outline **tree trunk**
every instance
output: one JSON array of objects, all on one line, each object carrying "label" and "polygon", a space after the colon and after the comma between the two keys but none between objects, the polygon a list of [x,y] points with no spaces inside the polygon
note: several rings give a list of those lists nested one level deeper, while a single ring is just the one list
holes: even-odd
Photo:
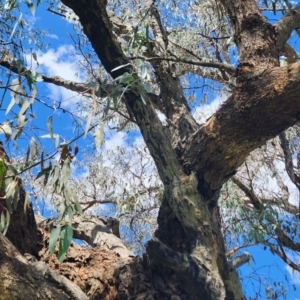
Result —
[{"label": "tree trunk", "polygon": [[[172,65],[161,60],[152,64],[162,85],[160,97],[144,92],[143,102],[140,98],[141,90],[133,88],[125,93],[123,100],[131,116],[135,118],[145,142],[155,162],[164,187],[164,195],[158,218],[158,228],[153,239],[147,244],[147,252],[143,259],[133,257],[104,223],[99,225],[95,219],[96,228],[85,218],[73,224],[75,234],[97,248],[90,249],[72,245],[63,264],[58,264],[56,257],[47,255],[47,227],[42,230],[43,248],[38,255],[54,270],[71,280],[54,276],[46,266],[43,272],[51,279],[51,291],[41,289],[41,299],[51,299],[53,293],[60,293],[60,297],[74,298],[78,292],[91,299],[223,299],[245,300],[237,274],[225,257],[224,239],[222,235],[217,201],[222,184],[231,177],[251,151],[300,120],[299,106],[300,62],[296,62],[287,67],[279,68],[278,57],[285,47],[292,24],[289,14],[276,26],[267,23],[261,14],[254,0],[220,0],[232,24],[236,44],[239,50],[240,60],[235,74],[237,83],[231,95],[218,111],[204,124],[198,126],[191,116],[178,79],[170,72]],[[107,13],[105,0],[61,0],[64,4],[70,7],[78,16],[84,31],[107,72],[114,78],[133,71],[130,62],[125,55],[115,34],[111,16]],[[147,55],[156,56],[167,55],[167,43],[157,11],[153,7],[151,11],[154,39]],[[3,273],[12,280],[17,272],[13,268],[10,273],[5,263],[9,258],[17,264],[24,283],[30,280],[23,274],[38,274],[38,262],[18,262],[11,253],[1,257]],[[169,127],[165,128],[158,118],[154,107],[159,107],[169,119]],[[28,245],[20,245],[11,234],[11,239],[22,253],[26,251],[36,254]],[[21,223],[14,219],[11,229],[20,230]],[[3,296],[9,293],[8,284],[3,284]],[[35,223],[31,221],[29,233],[35,231]],[[11,247],[5,238],[1,238],[2,244]],[[121,65],[125,67],[110,72]],[[37,291],[32,289],[32,299]],[[96,231],[98,238],[93,237]],[[30,238],[36,239],[33,233]]]}]

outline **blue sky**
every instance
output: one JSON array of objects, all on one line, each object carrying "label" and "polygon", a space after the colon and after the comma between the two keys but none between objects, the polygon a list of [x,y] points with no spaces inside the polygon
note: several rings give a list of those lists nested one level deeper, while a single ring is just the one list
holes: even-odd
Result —
[{"label": "blue sky", "polygon": [[[45,30],[49,33],[44,39],[45,44],[48,44],[47,49],[42,51],[34,50],[37,54],[40,66],[37,70],[51,76],[58,75],[66,79],[78,81],[85,81],[84,73],[79,69],[77,63],[78,59],[69,34],[73,32],[73,25],[67,22],[60,17],[47,11],[48,5],[43,2],[37,9],[34,18],[29,11],[23,13],[29,25]],[[287,299],[296,299],[300,289],[300,278],[299,274],[292,275],[283,262],[267,250],[260,246],[257,246],[247,249],[255,259],[251,261],[251,265],[245,265],[238,270],[243,279],[244,288],[248,296],[253,295],[253,289],[259,289],[260,285],[254,277],[258,275],[272,278],[272,282],[283,282],[288,294]],[[33,113],[38,117],[33,123],[40,128],[37,135],[43,135],[47,133],[46,118],[53,115],[53,131],[61,136],[61,140],[71,140],[77,132],[73,132],[73,120],[71,116],[61,110],[56,110],[48,108],[41,104],[35,103],[33,107]],[[64,100],[65,109],[72,110],[74,109],[76,94],[62,88],[58,88],[49,84],[37,83],[38,94],[38,98],[54,106],[61,100]],[[208,95],[209,101],[200,109],[195,107],[203,96],[202,89],[188,92],[191,93],[195,92],[196,100],[192,107],[199,119],[203,121],[216,110],[225,98]],[[107,142],[108,148],[118,144],[123,145],[131,144],[140,135],[135,131],[128,135],[118,134],[114,129],[110,132],[106,132],[106,139],[112,142]],[[92,133],[85,139],[80,139],[79,144],[81,150],[90,146],[93,142]],[[28,139],[25,135],[19,142],[20,149],[25,149],[28,144]],[[53,150],[54,146],[51,140],[44,141],[46,149]],[[3,107],[6,107],[10,101],[9,93],[7,93]],[[293,36],[292,44],[297,43],[300,38],[296,35]],[[29,49],[34,46],[25,42],[26,49],[30,52]],[[268,14],[267,17],[275,21],[276,17],[272,14]],[[82,115],[83,129],[86,117],[83,113]],[[4,112],[1,111],[1,119],[5,120]],[[294,292],[294,283],[299,288]],[[204,84],[201,80],[199,84]],[[192,79],[196,84],[196,80]]]}]

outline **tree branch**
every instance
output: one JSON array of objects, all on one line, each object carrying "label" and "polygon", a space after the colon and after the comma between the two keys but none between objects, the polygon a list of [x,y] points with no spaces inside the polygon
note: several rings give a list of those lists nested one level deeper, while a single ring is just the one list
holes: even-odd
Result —
[{"label": "tree branch", "polygon": [[89,297],[80,289],[78,285],[75,284],[71,281],[65,277],[59,274],[46,265],[46,263],[38,261],[32,255],[25,253],[24,256],[35,271],[37,275],[38,275],[42,278],[48,278],[46,279],[54,285],[58,290],[63,290],[71,299],[78,300],[89,300]]},{"label": "tree branch", "polygon": [[[285,68],[274,68],[265,72],[262,77],[261,75],[251,78],[251,89],[249,89],[250,81],[246,84],[234,90],[234,95],[224,102],[218,111],[189,138],[188,145],[185,152],[182,157],[186,169],[194,169],[197,173],[200,179],[202,188],[207,196],[211,196],[214,191],[219,189],[223,182],[232,176],[236,170],[245,160],[247,155],[253,150],[261,146],[268,140],[296,123],[300,118],[299,110],[300,62],[297,62]],[[255,89],[256,93],[248,94]],[[255,128],[252,124],[256,124]]]},{"label": "tree branch", "polygon": [[254,192],[255,191],[250,190],[246,185],[235,176],[234,175],[231,179],[246,195],[250,200],[252,205],[253,205],[255,209],[261,209],[261,202],[259,198],[257,198]]},{"label": "tree branch", "polygon": [[[61,77],[57,76],[53,76],[53,77],[40,74],[40,75],[44,82],[54,84],[58,86],[60,86],[75,92],[87,94],[92,94],[92,90],[91,88],[86,86],[86,84],[72,81],[64,79]],[[21,70],[16,67],[11,61],[7,60],[0,60],[0,65],[12,71],[13,72],[22,76],[28,76],[31,72],[29,69],[23,68]]]},{"label": "tree branch", "polygon": [[234,270],[238,268],[244,264],[249,262],[251,258],[251,256],[248,252],[244,252],[243,254],[235,258],[229,263],[230,267]]},{"label": "tree branch", "polygon": [[197,66],[208,67],[214,68],[225,71],[232,75],[234,75],[236,71],[236,68],[231,65],[226,63],[216,62],[205,62],[190,60],[176,58],[168,57],[149,57],[138,56],[134,57],[128,57],[129,60],[140,59],[146,61],[167,61],[181,63],[189,64]]},{"label": "tree branch", "polygon": [[277,41],[276,45],[279,51],[281,50],[290,37],[292,31],[299,27],[300,19],[300,4],[299,4],[295,6],[295,8],[289,10],[278,22],[275,26],[277,33]]},{"label": "tree branch", "polygon": [[[293,241],[288,237],[280,227],[276,227],[275,230],[276,235],[277,233],[277,237],[278,243],[279,243],[288,248],[295,251],[300,251],[300,244]],[[253,191],[252,191],[238,179],[234,176],[233,178],[232,176],[232,181],[248,196],[255,209],[259,210],[260,208],[261,210],[260,204],[262,201],[256,197],[256,196]],[[273,221],[267,219],[271,224],[272,222]]]},{"label": "tree branch", "polygon": [[[186,136],[192,134],[197,127],[196,122],[190,114],[190,110],[183,92],[182,86],[178,77],[174,76],[174,64],[171,63],[172,59],[169,57],[168,46],[168,37],[161,20],[158,10],[155,6],[152,6],[151,11],[151,20],[150,25],[153,30],[155,40],[150,42],[151,44],[147,51],[147,58],[156,72],[157,80],[160,84],[160,96],[161,100],[158,109],[163,112],[168,120],[171,140],[174,149],[178,152],[180,152],[182,147],[182,141],[184,141]],[[169,61],[158,59],[151,59],[154,58],[159,58],[164,57],[171,59]],[[178,134],[182,138],[178,140]]]},{"label": "tree branch", "polygon": [[298,264],[296,264],[289,259],[284,252],[280,251],[277,246],[270,244],[272,243],[265,242],[265,244],[269,246],[271,250],[275,253],[287,264],[293,269],[299,272],[300,272],[300,265]]},{"label": "tree branch", "polygon": [[[86,242],[93,247],[103,247],[113,251],[117,253],[122,257],[127,258],[133,255],[131,251],[125,247],[119,237],[119,221],[114,218],[99,217],[84,215],[75,215],[72,220],[73,236],[74,238],[82,240]],[[35,216],[37,221],[38,226],[43,228],[47,228],[49,223],[48,220],[40,216]],[[56,225],[55,221],[51,226]]]}]

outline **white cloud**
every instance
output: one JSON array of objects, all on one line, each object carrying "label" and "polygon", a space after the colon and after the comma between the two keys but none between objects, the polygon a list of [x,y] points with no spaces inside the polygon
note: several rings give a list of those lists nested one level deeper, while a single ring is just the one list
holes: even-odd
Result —
[{"label": "white cloud", "polygon": [[[39,66],[35,66],[37,71],[48,76],[59,76],[66,80],[80,82],[84,81],[84,73],[79,67],[77,63],[78,57],[75,53],[75,48],[70,45],[63,45],[55,49],[52,48],[45,52],[37,51],[37,59]],[[75,102],[79,100],[80,94],[78,97],[78,93],[68,90],[62,87],[59,87],[53,84],[47,84],[47,86],[50,91],[49,98],[54,99],[54,106],[56,101],[62,101],[62,106],[66,108],[73,107]]]},{"label": "white cloud", "polygon": [[40,65],[39,70],[41,70],[50,76],[60,76],[68,80],[74,80],[74,81],[78,80],[76,73],[79,71],[77,63],[78,58],[75,54],[75,50],[73,46],[69,45],[63,45],[56,49],[50,49],[46,52],[42,53],[43,52],[37,52],[38,61]]},{"label": "white cloud", "polygon": [[219,96],[210,102],[210,103],[197,107],[193,113],[193,116],[198,123],[201,124],[205,122],[206,122],[206,120],[216,112],[221,105],[227,98],[226,96]]},{"label": "white cloud", "polygon": [[125,133],[120,131],[121,132],[115,132],[111,133],[111,137],[105,140],[105,150],[112,150],[116,148],[116,147],[125,146],[126,133],[125,135]]},{"label": "white cloud", "polygon": [[57,35],[55,34],[47,34],[47,37],[55,39],[59,39]]}]

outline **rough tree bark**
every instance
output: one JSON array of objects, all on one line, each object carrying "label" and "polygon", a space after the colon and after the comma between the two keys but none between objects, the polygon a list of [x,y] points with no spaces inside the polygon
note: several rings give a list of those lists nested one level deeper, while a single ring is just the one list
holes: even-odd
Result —
[{"label": "rough tree bark", "polygon": [[[141,100],[138,90],[127,91],[124,98],[127,108],[134,117],[158,169],[159,175],[164,185],[164,195],[158,218],[158,228],[153,239],[148,244],[144,261],[126,254],[123,256],[109,249],[103,250],[86,249],[73,245],[68,253],[66,262],[59,267],[53,257],[48,257],[42,250],[40,258],[53,268],[73,281],[92,299],[236,299],[245,299],[236,273],[225,257],[225,248],[220,226],[217,200],[222,184],[232,176],[250,152],[300,120],[299,101],[300,79],[300,62],[296,62],[286,67],[279,67],[278,56],[290,48],[286,43],[293,29],[297,27],[300,20],[300,5],[287,13],[277,25],[270,25],[261,14],[254,0],[219,0],[228,16],[234,30],[234,38],[239,51],[239,63],[235,74],[237,84],[229,98],[205,124],[198,126],[190,113],[178,79],[171,72],[172,62],[161,60],[150,60],[162,84],[160,96],[148,94],[145,105]],[[131,71],[130,61],[124,54],[118,41],[113,32],[112,15],[107,13],[105,0],[61,0],[64,4],[70,7],[78,15],[84,31],[107,72],[114,78]],[[148,57],[162,56],[167,57],[167,37],[162,29],[160,18],[154,6],[151,12],[153,21],[152,26],[155,38],[148,52]],[[168,132],[158,118],[153,107],[157,107],[165,114],[169,121]],[[215,65],[230,76],[230,68]],[[111,72],[114,68],[125,64],[129,66]],[[40,299],[48,299],[46,295]]]}]

